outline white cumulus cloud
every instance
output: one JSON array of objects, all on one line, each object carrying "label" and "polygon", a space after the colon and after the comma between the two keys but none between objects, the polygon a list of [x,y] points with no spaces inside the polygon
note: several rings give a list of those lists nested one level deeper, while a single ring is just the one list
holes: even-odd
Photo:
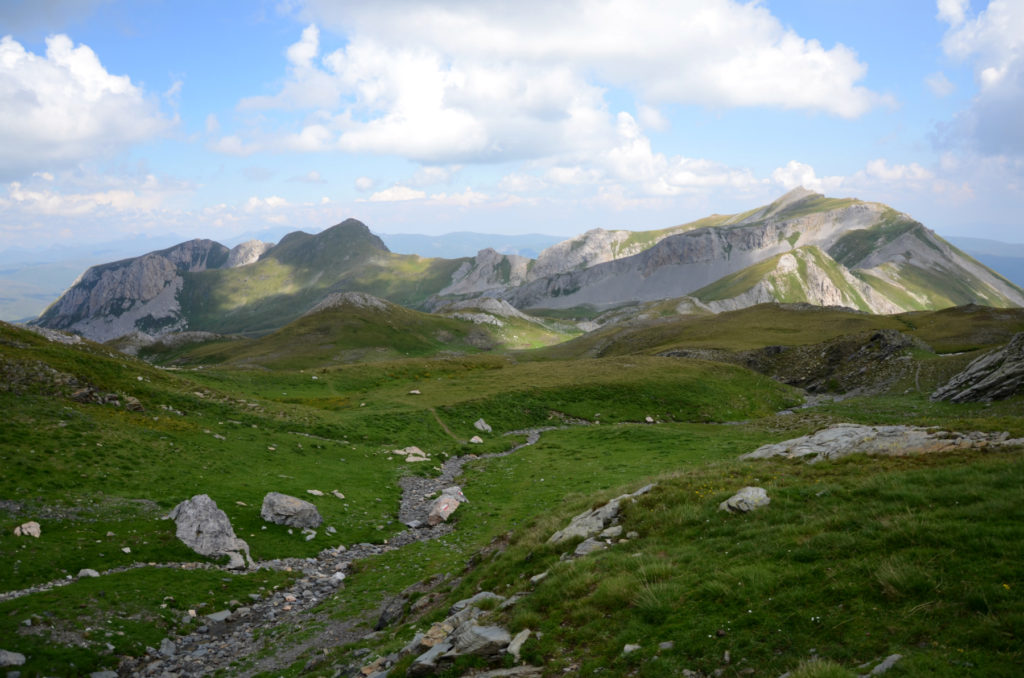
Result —
[{"label": "white cumulus cloud", "polygon": [[941,3],[939,16],[951,24],[943,40],[943,48],[949,56],[972,63],[980,91],[967,110],[963,111],[952,126],[956,135],[962,135],[971,141],[972,149],[991,156],[1003,155],[1024,156],[1024,125],[1020,125],[1020,111],[1024,109],[1024,3],[1019,0],[993,0],[976,16],[966,16],[967,3],[961,3],[962,12],[943,12]]},{"label": "white cumulus cloud", "polygon": [[66,34],[48,37],[45,57],[30,52],[10,36],[0,38],[0,176],[10,178],[27,176],[38,170],[64,167],[158,135],[167,131],[175,122],[161,113],[157,104],[127,77],[109,74],[95,53],[86,45],[75,46]]},{"label": "white cumulus cloud", "polygon": [[422,199],[426,197],[426,192],[400,185],[396,185],[386,189],[372,194],[369,199],[370,202],[397,202]]},{"label": "white cumulus cloud", "polygon": [[[657,107],[663,104],[694,104],[715,107],[764,107],[816,111],[847,118],[857,117],[890,99],[861,85],[868,68],[851,49],[840,44],[827,47],[786,27],[761,3],[732,0],[690,0],[668,3],[651,0],[595,0],[555,3],[527,0],[513,8],[496,0],[460,4],[435,0],[383,0],[371,3],[342,3],[308,0],[302,15],[311,22],[286,53],[286,79],[277,94],[243,99],[241,108],[311,109],[313,120],[284,138],[258,141],[265,147],[312,151],[334,150],[395,155],[429,165],[517,161],[605,151],[616,141],[616,120],[608,105],[608,89],[625,90],[644,103],[636,112],[645,129],[661,131],[667,123]],[[346,46],[321,56],[320,25],[348,37]],[[258,142],[224,143],[220,147],[229,153]]]}]

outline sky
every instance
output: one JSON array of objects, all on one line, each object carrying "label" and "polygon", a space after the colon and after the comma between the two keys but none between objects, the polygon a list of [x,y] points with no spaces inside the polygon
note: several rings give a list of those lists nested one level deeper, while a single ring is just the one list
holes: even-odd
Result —
[{"label": "sky", "polygon": [[799,184],[830,196],[885,202],[943,235],[1024,241],[1024,0],[563,0],[375,0],[369,3],[320,0],[3,0],[0,9],[0,249],[78,246],[137,237],[211,238],[226,243],[284,228],[315,232],[353,216],[378,233],[540,233],[571,236],[592,228],[657,229],[766,204]]}]

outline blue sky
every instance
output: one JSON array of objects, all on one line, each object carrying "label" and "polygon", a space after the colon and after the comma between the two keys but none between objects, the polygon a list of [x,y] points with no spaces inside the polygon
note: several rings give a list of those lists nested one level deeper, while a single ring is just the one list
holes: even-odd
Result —
[{"label": "blue sky", "polygon": [[314,232],[352,216],[381,233],[473,231],[573,235],[593,227],[653,229],[764,204],[798,184],[827,194],[882,201],[910,214],[940,233],[1024,242],[1024,9],[1023,0],[761,0],[523,2],[396,0],[354,3],[311,0],[190,2],[186,0],[4,0],[0,16],[0,249],[95,243],[134,236],[209,237],[223,241],[284,227]]}]

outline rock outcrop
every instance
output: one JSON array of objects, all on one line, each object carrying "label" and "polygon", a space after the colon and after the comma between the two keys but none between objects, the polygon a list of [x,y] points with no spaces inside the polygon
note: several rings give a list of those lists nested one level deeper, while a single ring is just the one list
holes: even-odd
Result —
[{"label": "rock outcrop", "polygon": [[719,510],[728,511],[732,513],[746,513],[768,505],[771,501],[766,492],[763,488],[749,486],[743,488],[731,497],[724,501],[719,506]]},{"label": "rock outcrop", "polygon": [[227,555],[230,559],[228,568],[239,569],[254,565],[249,552],[248,544],[236,536],[227,516],[207,494],[199,494],[176,505],[166,517],[176,522],[176,535],[182,542],[201,555],[212,557]]},{"label": "rock outcrop", "polygon": [[627,500],[631,500],[650,491],[655,486],[647,485],[632,493],[619,496],[599,507],[579,514],[573,518],[568,526],[556,532],[549,538],[548,543],[555,544],[562,543],[575,538],[589,539],[597,535],[618,520],[621,504]]},{"label": "rock outcrop", "polygon": [[228,249],[216,242],[196,239],[139,257],[89,268],[62,297],[45,311],[35,323],[48,328],[76,332],[96,341],[106,341],[140,330],[152,334],[181,329],[185,324],[177,297],[184,283],[182,273],[202,271],[222,266],[228,257]]},{"label": "rock outcrop", "polygon": [[945,385],[936,390],[931,396],[931,400],[949,400],[953,402],[967,402],[1001,400],[1013,395],[1024,392],[1024,333],[1019,333],[1005,346],[980,357],[971,362],[964,371],[956,375]]},{"label": "rock outcrop", "polygon": [[274,243],[270,243],[257,240],[249,240],[233,247],[229,252],[223,268],[235,268],[247,265],[258,261],[263,254],[274,246]]},{"label": "rock outcrop", "polygon": [[1024,443],[1024,439],[1010,439],[1007,433],[962,433],[910,426],[871,426],[845,423],[831,426],[810,435],[777,443],[765,445],[749,453],[741,455],[740,459],[770,459],[774,458],[801,459],[809,463],[838,459],[855,454],[886,456],[900,456],[971,449],[981,449],[994,446]]},{"label": "rock outcrop", "polygon": [[316,528],[322,524],[322,518],[314,504],[296,497],[276,492],[270,492],[265,496],[261,509],[261,518],[272,523],[298,528]]}]

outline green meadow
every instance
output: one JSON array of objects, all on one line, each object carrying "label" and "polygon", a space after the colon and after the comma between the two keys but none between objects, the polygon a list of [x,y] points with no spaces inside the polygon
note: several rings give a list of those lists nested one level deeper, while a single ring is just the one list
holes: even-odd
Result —
[{"label": "green meadow", "polygon": [[[205,492],[224,510],[256,560],[310,556],[338,544],[383,543],[404,529],[397,518],[403,474],[434,474],[446,458],[471,455],[458,482],[471,502],[455,512],[451,534],[357,562],[341,590],[317,607],[318,622],[363,619],[371,631],[382,600],[436,574],[448,577],[428,606],[357,645],[306,648],[296,660],[267,675],[328,675],[357,662],[356,649],[384,656],[447,615],[448,605],[481,590],[529,594],[496,618],[512,632],[532,629],[523,657],[553,675],[678,676],[685,670],[730,676],[857,675],[863,663],[902,653],[890,676],[1014,676],[1024,662],[1024,466],[1019,445],[991,451],[880,459],[858,457],[810,466],[792,461],[739,462],[740,454],[840,422],[928,425],[1024,435],[1024,395],[992,404],[931,403],[926,395],[972,358],[1024,328],[1020,312],[975,308],[895,316],[757,307],[733,314],[670,318],[609,328],[563,343],[531,349],[492,337],[493,346],[444,347],[436,332],[461,330],[425,313],[393,318],[403,337],[365,318],[323,316],[305,319],[263,339],[214,342],[151,355],[152,364],[88,342],[66,347],[12,326],[0,325],[0,409],[0,594],[64,580],[68,584],[0,602],[0,647],[27,655],[21,675],[79,675],[116,666],[121,655],[137,656],[166,636],[189,632],[181,614],[188,609],[212,610],[289,585],[292,572],[175,568],[176,563],[217,564],[186,549],[163,516],[180,501]],[[710,348],[735,351],[774,345],[805,345],[872,329],[899,329],[932,347],[908,352],[917,379],[893,384],[886,393],[856,396],[800,410],[802,392],[737,365],[658,356],[671,348]],[[652,482],[656,488],[624,509],[623,528],[640,536],[582,559],[561,560],[576,544],[549,545],[546,540],[578,513]],[[314,540],[259,519],[260,503],[269,490],[312,500],[335,535],[320,529]],[[719,503],[747,484],[766,488],[772,503],[743,517],[718,511]],[[84,387],[140,400],[142,411],[70,398]],[[512,455],[484,459],[526,439],[505,432],[557,426]],[[276,648],[304,642],[309,629],[281,627],[268,634]],[[409,464],[391,451],[414,445],[431,455],[429,464]],[[43,526],[40,539],[13,536],[14,527],[33,518]],[[494,427],[479,446],[468,443],[479,417]],[[74,577],[82,567],[114,572],[95,579]],[[240,657],[236,669],[244,672],[253,659]],[[536,346],[565,337],[536,337]],[[402,676],[408,659],[389,675]]]}]

